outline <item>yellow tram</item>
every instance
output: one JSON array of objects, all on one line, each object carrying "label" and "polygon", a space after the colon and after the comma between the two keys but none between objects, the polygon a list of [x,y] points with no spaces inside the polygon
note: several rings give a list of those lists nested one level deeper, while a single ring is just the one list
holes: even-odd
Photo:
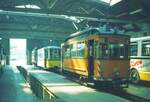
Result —
[{"label": "yellow tram", "polygon": [[61,50],[60,47],[56,46],[49,46],[45,47],[38,49],[32,53],[36,54],[32,56],[35,56],[33,58],[33,62],[37,64],[37,66],[42,67],[44,69],[48,70],[52,70],[56,68],[60,68],[60,54]]},{"label": "yellow tram", "polygon": [[126,35],[121,34],[107,33],[108,32],[103,33],[97,28],[91,28],[72,34],[62,45],[62,71],[71,73],[76,74],[82,79],[93,82],[96,84],[101,84],[105,83],[109,84],[113,84],[118,86],[127,85],[128,74],[130,66],[129,53],[129,49],[130,37]]}]

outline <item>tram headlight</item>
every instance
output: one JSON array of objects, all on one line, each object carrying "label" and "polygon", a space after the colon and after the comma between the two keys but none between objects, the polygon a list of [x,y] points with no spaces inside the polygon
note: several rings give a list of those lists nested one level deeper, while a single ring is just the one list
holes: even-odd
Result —
[{"label": "tram headlight", "polygon": [[116,73],[115,71],[115,76],[120,76],[120,72],[118,70]]},{"label": "tram headlight", "polygon": [[119,77],[120,76],[120,72],[119,71],[115,71],[114,74],[115,77]]},{"label": "tram headlight", "polygon": [[115,69],[114,71],[114,75],[115,77],[119,77],[120,75],[120,73],[118,69]]},{"label": "tram headlight", "polygon": [[122,81],[127,81],[127,79],[125,78],[123,78]]},{"label": "tram headlight", "polygon": [[113,79],[112,78],[108,78],[107,81],[113,81]]}]

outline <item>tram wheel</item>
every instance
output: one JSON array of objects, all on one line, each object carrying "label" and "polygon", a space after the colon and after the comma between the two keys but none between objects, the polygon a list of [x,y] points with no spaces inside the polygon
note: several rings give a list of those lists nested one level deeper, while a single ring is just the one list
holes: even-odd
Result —
[{"label": "tram wheel", "polygon": [[137,70],[133,69],[132,71],[131,69],[130,76],[130,81],[135,84],[139,83],[140,79],[140,78],[139,74]]}]

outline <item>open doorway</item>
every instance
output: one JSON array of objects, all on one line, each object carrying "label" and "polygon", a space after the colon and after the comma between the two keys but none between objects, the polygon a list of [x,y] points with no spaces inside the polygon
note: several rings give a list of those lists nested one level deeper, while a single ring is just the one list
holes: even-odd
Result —
[{"label": "open doorway", "polygon": [[27,60],[26,55],[26,39],[10,39],[10,65],[14,66],[25,65],[26,65],[26,61],[27,63],[26,58]]}]

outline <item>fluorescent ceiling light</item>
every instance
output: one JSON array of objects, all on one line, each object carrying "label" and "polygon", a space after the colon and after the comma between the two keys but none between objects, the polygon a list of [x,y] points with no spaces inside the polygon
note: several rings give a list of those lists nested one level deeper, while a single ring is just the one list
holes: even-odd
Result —
[{"label": "fluorescent ceiling light", "polygon": [[144,10],[142,9],[138,9],[129,13],[130,14],[135,14],[140,12]]},{"label": "fluorescent ceiling light", "polygon": [[29,8],[36,9],[40,9],[40,7],[36,5],[21,5],[17,6],[14,7],[18,8]]},{"label": "fluorescent ceiling light", "polygon": [[[110,3],[111,6],[123,0],[100,0],[107,3]],[[110,3],[111,2],[111,3]]]},{"label": "fluorescent ceiling light", "polygon": [[144,47],[146,47],[150,48],[150,44],[149,44]]}]

